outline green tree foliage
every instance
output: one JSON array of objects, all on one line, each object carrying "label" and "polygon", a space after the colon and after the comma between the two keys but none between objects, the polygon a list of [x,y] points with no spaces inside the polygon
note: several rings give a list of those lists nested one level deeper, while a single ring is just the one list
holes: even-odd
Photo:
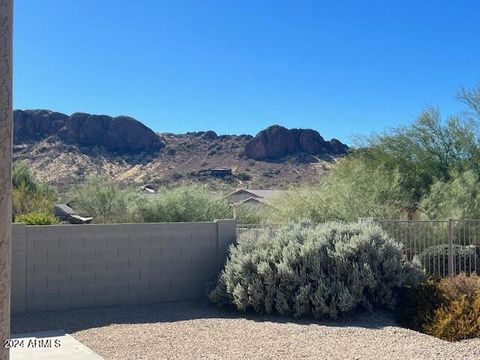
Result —
[{"label": "green tree foliage", "polygon": [[25,162],[20,162],[15,164],[12,170],[12,185],[14,189],[16,188],[23,187],[27,190],[33,192],[37,190],[40,185],[36,179],[31,172],[28,166]]},{"label": "green tree foliage", "polygon": [[430,187],[435,181],[448,181],[453,170],[462,171],[471,169],[475,171],[480,170],[478,163],[472,159],[478,159],[480,155],[478,145],[478,125],[473,121],[455,116],[443,121],[437,109],[431,108],[422,113],[412,125],[395,129],[385,134],[372,136],[364,141],[365,149],[357,152],[356,156],[367,164],[382,164],[388,169],[399,172],[404,179],[402,183],[405,190],[409,192],[411,205],[415,207],[423,196],[428,192]]},{"label": "green tree foliage", "polygon": [[[470,185],[472,180],[480,174],[480,83],[474,89],[461,89],[456,97],[467,106],[467,110],[458,115],[451,116],[444,120],[437,108],[429,108],[422,113],[412,125],[400,127],[379,135],[374,135],[363,139],[358,143],[363,147],[353,154],[369,166],[377,166],[381,164],[390,171],[396,171],[402,175],[402,186],[405,192],[409,194],[409,209],[416,209],[423,198],[429,195],[431,186],[438,196],[440,186],[446,188],[444,184],[449,183],[459,174],[467,172],[468,176],[457,182],[466,181]],[[476,206],[474,200],[470,198],[470,202],[461,216],[468,215],[471,208]],[[430,207],[430,217],[435,218],[453,216],[453,214],[447,215],[448,211],[443,213],[433,214]]]},{"label": "green tree foliage", "polygon": [[360,217],[374,217],[386,219],[400,217],[403,210],[408,207],[409,193],[403,188],[403,178],[397,170],[391,171],[383,165],[373,166],[360,158],[354,156],[341,159],[326,177],[321,178],[316,185],[291,189],[288,193],[274,202],[268,217],[273,223],[282,223],[290,220],[309,219],[315,222],[320,222],[336,220],[349,221],[355,221]]},{"label": "green tree foliage", "polygon": [[116,182],[104,176],[90,176],[80,185],[74,188],[70,193],[70,197],[75,208],[81,215],[94,217],[94,223],[122,223],[137,222],[141,220],[138,214],[137,209],[139,199],[133,190],[128,188],[123,188]]},{"label": "green tree foliage", "polygon": [[232,218],[233,211],[226,199],[220,194],[215,194],[206,187],[195,185],[184,185],[174,188],[162,188],[153,199],[142,201],[139,210],[142,219],[146,222],[183,222],[206,221],[211,221],[215,219],[221,219]]},{"label": "green tree foliage", "polygon": [[386,219],[398,219],[418,215],[418,210],[424,211],[429,218],[434,219],[480,217],[480,198],[477,192],[480,174],[480,83],[475,89],[462,89],[458,95],[458,99],[467,105],[467,111],[443,120],[437,108],[429,108],[422,113],[413,124],[359,139],[359,148],[355,149],[344,159],[338,162],[330,173],[319,180],[316,185],[303,187],[294,189],[276,204],[277,211],[270,212],[269,219],[275,222],[284,222],[289,220],[306,218],[315,221],[340,220],[351,221],[364,217],[376,217]]},{"label": "green tree foliage", "polygon": [[402,246],[394,241],[377,225],[368,222],[351,223],[330,223],[317,225],[297,223],[290,223],[275,229],[266,229],[261,232],[246,232],[242,234],[237,244],[230,247],[229,257],[216,287],[210,294],[210,298],[213,302],[223,304],[232,304],[242,311],[252,309],[256,311],[269,313],[276,312],[297,317],[306,316],[335,318],[340,315],[359,309],[371,309],[377,307],[393,307],[395,303],[395,290],[408,283],[415,284],[422,275],[418,268],[402,259]]},{"label": "green tree foliage", "polygon": [[469,111],[468,110],[467,115],[476,120],[480,120],[480,82],[474,87],[470,89],[463,86],[457,95],[457,99],[464,103],[468,107]]},{"label": "green tree foliage", "polygon": [[266,220],[265,214],[265,210],[261,209],[257,209],[253,206],[246,204],[236,204],[235,207],[235,217],[237,224],[259,224],[265,220]]},{"label": "green tree foliage", "polygon": [[34,177],[26,163],[20,162],[15,165],[12,170],[12,186],[13,184],[12,197],[13,213],[14,217],[29,213],[52,214],[57,195],[54,189],[46,185],[41,183]]},{"label": "green tree foliage", "polygon": [[445,219],[452,218],[456,219],[473,218],[480,218],[480,176],[472,170],[462,172],[456,172],[449,181],[438,181],[432,185],[429,194],[425,196],[420,205],[420,210],[431,219]]}]

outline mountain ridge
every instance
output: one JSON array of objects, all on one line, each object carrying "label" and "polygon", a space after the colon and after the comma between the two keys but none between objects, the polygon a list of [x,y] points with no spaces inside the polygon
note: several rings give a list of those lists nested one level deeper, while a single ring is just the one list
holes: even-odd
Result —
[{"label": "mountain ridge", "polygon": [[[327,141],[314,129],[287,129],[278,125],[271,126],[255,135],[218,135],[212,130],[175,134],[154,132],[136,119],[126,116],[93,115],[85,113],[64,114],[48,110],[14,110],[14,161],[27,161],[37,177],[64,190],[79,182],[88,174],[105,174],[126,183],[144,184],[153,182],[166,185],[184,181],[206,182],[218,187],[225,186],[231,187],[246,186],[264,188],[283,188],[302,181],[310,182],[329,169],[332,163],[347,152],[348,146],[335,139]],[[232,175],[226,177],[204,176],[203,169],[226,168],[232,169]]]}]

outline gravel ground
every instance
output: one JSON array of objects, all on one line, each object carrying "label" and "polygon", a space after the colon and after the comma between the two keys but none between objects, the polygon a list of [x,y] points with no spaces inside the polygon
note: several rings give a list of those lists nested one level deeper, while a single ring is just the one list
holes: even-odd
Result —
[{"label": "gravel ground", "polygon": [[204,303],[192,302],[149,306],[98,308],[21,315],[12,317],[12,333],[19,333],[44,330],[63,329],[106,359],[296,359],[480,359],[480,339],[451,343],[396,326],[393,316],[388,313],[361,314],[344,320],[320,322],[299,321],[275,316],[244,315],[230,310],[214,308]]}]

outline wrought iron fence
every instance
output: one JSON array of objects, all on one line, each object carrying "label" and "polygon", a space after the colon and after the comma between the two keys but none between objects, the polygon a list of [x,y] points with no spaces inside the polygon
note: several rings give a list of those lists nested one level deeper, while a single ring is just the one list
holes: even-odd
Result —
[{"label": "wrought iron fence", "polygon": [[[463,272],[480,274],[480,219],[464,219],[462,220],[431,221],[397,220],[374,220],[393,238],[402,244],[405,257],[409,260],[419,262],[427,274],[442,277],[453,275]],[[278,227],[278,224],[264,224],[260,225],[237,225],[237,237],[246,232],[254,232],[258,236],[264,229]]]},{"label": "wrought iron fence", "polygon": [[464,219],[460,220],[436,221],[397,221],[375,220],[394,239],[403,244],[406,257],[410,260],[419,261],[425,270],[427,274],[443,277],[457,274],[461,272],[480,274],[480,219]]}]

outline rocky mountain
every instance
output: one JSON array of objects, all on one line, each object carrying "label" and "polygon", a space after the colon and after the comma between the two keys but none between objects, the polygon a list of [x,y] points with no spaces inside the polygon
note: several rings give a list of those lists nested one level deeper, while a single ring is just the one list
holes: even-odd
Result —
[{"label": "rocky mountain", "polygon": [[313,155],[319,155],[323,156],[334,155],[345,155],[349,147],[335,139],[326,142],[321,135],[316,131],[311,129],[289,129],[277,125],[273,125],[260,132],[251,140],[246,144],[245,151],[247,157],[257,160],[275,160],[280,159],[288,155],[303,153]]},{"label": "rocky mountain", "polygon": [[[347,151],[348,146],[335,139],[326,142],[317,131],[308,129],[289,129],[276,125],[267,128],[254,137],[250,135],[218,135],[212,130],[182,134],[156,133],[135,119],[125,116],[115,117],[77,113],[70,116],[47,110],[15,110],[14,115],[14,161],[27,161],[37,177],[64,190],[91,174],[106,174],[123,182],[139,184],[170,184],[183,181],[206,182],[218,187],[284,188],[294,183],[314,181],[329,168],[336,159]],[[231,175],[215,176],[216,172],[204,171],[218,168],[231,169]]]},{"label": "rocky mountain", "polygon": [[43,139],[50,136],[55,136],[67,143],[83,146],[102,146],[109,151],[123,153],[153,152],[161,149],[165,145],[154,132],[137,120],[126,116],[112,117],[104,115],[92,115],[84,113],[75,113],[70,116],[61,113],[44,110],[14,110],[14,143],[25,142]]}]

